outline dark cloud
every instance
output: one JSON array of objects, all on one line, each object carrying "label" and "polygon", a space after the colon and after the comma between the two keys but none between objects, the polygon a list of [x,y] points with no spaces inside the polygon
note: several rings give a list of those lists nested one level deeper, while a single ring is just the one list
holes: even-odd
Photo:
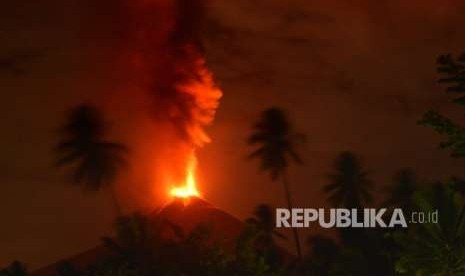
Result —
[{"label": "dark cloud", "polygon": [[[420,10],[415,2],[406,4],[400,1],[384,1],[377,3],[363,0],[357,1],[329,2],[325,4],[307,5],[302,1],[295,0],[285,3],[277,1],[239,1],[233,4],[224,4],[229,10],[216,9],[212,14],[213,20],[212,52],[219,52],[210,55],[212,59],[220,58],[223,67],[237,67],[235,59],[249,59],[244,70],[257,73],[257,78],[264,79],[267,72],[274,75],[267,77],[279,84],[280,74],[284,80],[290,75],[312,80],[310,84],[329,88],[328,93],[345,93],[355,87],[359,94],[372,93],[373,89],[379,90],[375,94],[403,94],[402,89],[393,90],[379,84],[394,81],[405,87],[405,89],[426,95],[419,81],[410,82],[408,67],[414,68],[415,64],[423,68],[423,72],[415,75],[421,77],[428,73],[431,82],[435,59],[441,52],[456,48],[464,31],[456,27],[458,22],[463,21],[465,17],[460,12],[465,6],[457,2],[443,3],[438,7],[435,1],[424,3]],[[247,74],[243,81],[255,79]],[[222,55],[218,48],[227,53]]]}]

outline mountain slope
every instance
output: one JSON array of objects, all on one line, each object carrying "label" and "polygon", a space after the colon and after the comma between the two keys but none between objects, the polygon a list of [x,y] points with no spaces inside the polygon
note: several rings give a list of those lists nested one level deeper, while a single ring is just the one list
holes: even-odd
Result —
[{"label": "mountain slope", "polygon": [[[149,215],[149,222],[155,224],[165,223],[175,226],[185,234],[188,234],[198,226],[203,226],[208,230],[210,242],[218,245],[227,251],[233,252],[236,240],[244,228],[244,223],[231,215],[215,207],[204,200],[199,198],[192,198],[188,199],[175,199],[169,204]],[[30,274],[33,276],[50,276],[55,275],[61,264],[65,262],[70,264],[78,270],[84,270],[89,266],[95,263],[99,260],[111,254],[109,250],[102,246],[98,246],[94,248],[69,258],[39,269]],[[175,232],[172,227],[165,227],[161,237],[168,240],[179,238]]]}]

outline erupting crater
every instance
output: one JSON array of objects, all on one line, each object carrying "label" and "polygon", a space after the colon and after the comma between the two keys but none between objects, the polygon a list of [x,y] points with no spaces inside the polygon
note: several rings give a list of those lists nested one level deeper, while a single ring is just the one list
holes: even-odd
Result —
[{"label": "erupting crater", "polygon": [[195,172],[197,165],[197,160],[194,154],[193,153],[188,163],[186,171],[186,177],[184,185],[171,188],[170,193],[171,197],[187,200],[193,197],[201,197],[199,192],[196,186],[195,173]]}]

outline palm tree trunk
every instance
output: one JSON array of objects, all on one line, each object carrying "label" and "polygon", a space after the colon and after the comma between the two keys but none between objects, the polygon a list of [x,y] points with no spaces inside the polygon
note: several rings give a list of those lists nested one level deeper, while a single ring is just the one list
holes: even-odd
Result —
[{"label": "palm tree trunk", "polygon": [[[281,179],[285,190],[285,192],[287,203],[289,209],[290,211],[293,207],[291,195],[288,183],[287,177],[287,173],[283,172]],[[301,260],[302,258],[302,254],[300,241],[297,228],[292,228],[296,247],[298,259]]]},{"label": "palm tree trunk", "polygon": [[463,223],[463,221],[465,214],[465,203],[463,203],[463,205],[459,214],[459,215],[456,225],[456,231],[460,231],[459,230]]},{"label": "palm tree trunk", "polygon": [[[458,231],[459,231],[461,226],[462,226],[465,214],[465,203],[463,203],[463,204],[460,211],[456,224],[456,231]],[[455,232],[457,233],[459,232]]]}]

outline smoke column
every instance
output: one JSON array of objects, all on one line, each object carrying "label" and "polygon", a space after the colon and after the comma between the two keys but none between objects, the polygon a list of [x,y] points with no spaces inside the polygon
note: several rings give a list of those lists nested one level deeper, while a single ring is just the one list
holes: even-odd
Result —
[{"label": "smoke column", "polygon": [[[210,141],[203,128],[212,122],[221,96],[221,91],[214,85],[212,75],[208,70],[203,56],[200,35],[205,9],[205,1],[195,0],[176,0],[170,4],[160,3],[165,1],[149,1],[139,0],[139,4],[134,10],[133,19],[135,23],[133,31],[134,36],[134,61],[141,71],[139,76],[144,76],[143,84],[153,98],[155,120],[171,123],[176,130],[180,139],[194,147],[199,147]],[[167,9],[171,10],[171,18],[159,13]],[[163,19],[164,23],[159,25],[159,19]]]},{"label": "smoke column", "polygon": [[[151,126],[155,132],[151,141],[143,143],[144,152],[150,152],[150,156],[144,160],[134,158],[131,163],[150,163],[150,168],[141,173],[147,173],[155,175],[149,182],[158,189],[163,186],[161,194],[167,192],[169,187],[184,182],[186,175],[186,169],[196,162],[195,151],[211,141],[204,129],[213,122],[222,94],[221,90],[215,85],[212,74],[207,67],[203,52],[201,33],[205,15],[206,2],[202,0],[127,0],[123,4],[125,27],[122,45],[124,78],[130,83],[124,94],[128,101],[135,97],[142,98],[148,107],[146,111],[150,114]],[[147,129],[135,130],[134,136],[146,135]],[[130,147],[140,147],[141,142],[130,142]]]}]

